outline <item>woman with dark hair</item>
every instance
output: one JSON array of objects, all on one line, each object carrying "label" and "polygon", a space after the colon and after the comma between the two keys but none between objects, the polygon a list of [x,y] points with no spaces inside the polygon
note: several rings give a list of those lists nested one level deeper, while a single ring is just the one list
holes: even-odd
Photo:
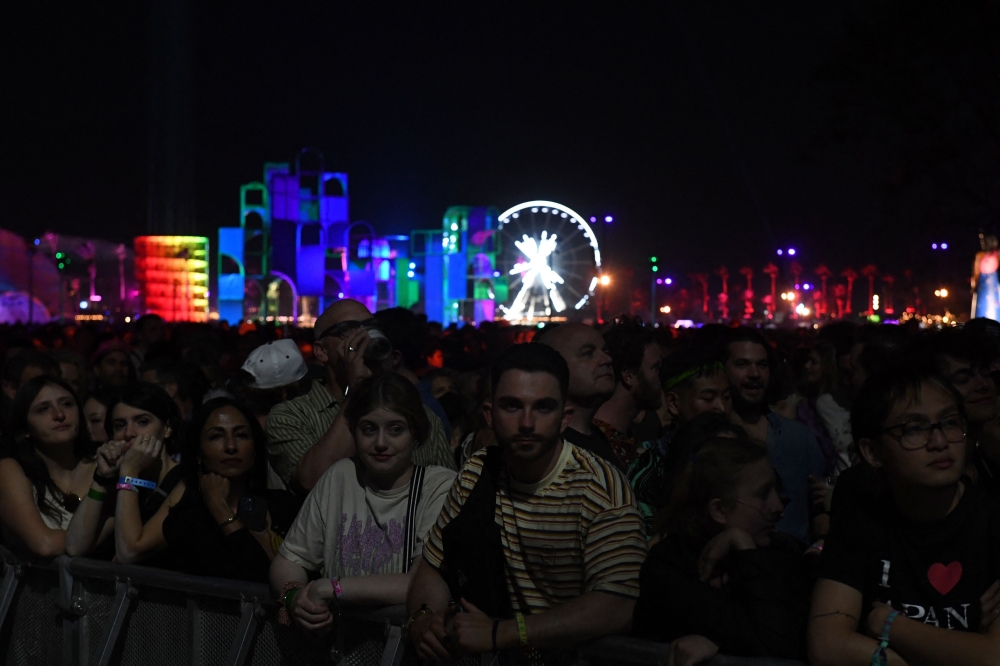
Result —
[{"label": "woman with dark hair", "polygon": [[853,437],[874,476],[867,492],[854,498],[834,520],[821,557],[819,578],[813,594],[808,636],[810,663],[820,666],[846,666],[856,664],[997,664],[1000,653],[1000,626],[995,597],[1000,571],[1000,506],[984,497],[983,492],[964,475],[967,454],[966,425],[960,394],[932,370],[913,362],[879,371],[867,378],[851,407]]},{"label": "woman with dark hair", "polygon": [[65,551],[66,529],[89,486],[94,472],[93,446],[87,434],[81,409],[70,386],[61,380],[41,375],[26,382],[15,394],[7,429],[6,457],[0,460],[0,521],[7,544],[30,555],[47,558],[61,554]]},{"label": "woman with dark hair", "polygon": [[668,508],[667,530],[663,540],[653,547],[640,573],[640,594],[634,613],[633,627],[639,637],[671,643],[668,664],[697,664],[710,659],[720,650],[727,655],[800,659],[804,654],[803,636],[808,605],[809,583],[802,558],[803,548],[793,538],[775,533],[775,525],[783,515],[783,504],[777,492],[777,478],[764,447],[743,435],[716,437],[705,442],[688,457],[676,479],[673,501]]},{"label": "woman with dark hair", "polygon": [[[94,491],[78,508],[68,530],[66,548],[69,555],[88,555],[114,531],[114,551],[117,561],[130,564],[146,560],[165,547],[161,526],[169,508],[178,502],[184,491],[183,470],[174,458],[179,452],[183,424],[176,403],[162,387],[148,383],[137,383],[127,387],[112,401],[104,422],[109,440],[97,450],[97,469],[92,487]],[[115,491],[110,499],[96,497]]]},{"label": "woman with dark hair", "polygon": [[107,411],[113,406],[114,401],[118,396],[118,391],[105,389],[90,394],[83,400],[82,407],[90,439],[98,446],[108,441],[109,437],[105,428]]},{"label": "woman with dark hair", "polygon": [[254,415],[246,408],[229,398],[216,398],[207,402],[196,411],[188,430],[182,454],[185,490],[179,502],[170,509],[162,524],[162,533],[168,547],[161,561],[165,565],[191,574],[267,582],[269,568],[277,547],[294,517],[298,507],[293,495],[285,491],[267,489],[267,464],[265,435]]},{"label": "woman with dark hair", "polygon": [[[368,378],[353,388],[344,413],[357,446],[357,457],[342,460],[331,466],[310,493],[271,567],[270,580],[285,612],[304,628],[320,632],[332,624],[329,602],[357,605],[386,605],[403,603],[416,561],[421,555],[424,536],[436,520],[457,473],[441,466],[416,467],[411,461],[411,453],[428,438],[430,426],[417,389],[398,373],[385,373]],[[307,582],[317,574],[320,579]]]}]

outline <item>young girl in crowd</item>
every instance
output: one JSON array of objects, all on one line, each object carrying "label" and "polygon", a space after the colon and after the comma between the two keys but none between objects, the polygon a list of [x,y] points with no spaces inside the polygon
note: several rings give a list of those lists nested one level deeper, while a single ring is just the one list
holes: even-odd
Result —
[{"label": "young girl in crowd", "polygon": [[868,377],[852,406],[852,432],[862,454],[878,476],[865,503],[854,503],[834,523],[820,562],[820,577],[813,595],[808,637],[810,664],[836,666],[879,664],[976,665],[997,664],[1000,657],[1000,626],[990,592],[1000,576],[1000,509],[963,475],[966,453],[965,422],[959,396],[944,380],[912,364]]},{"label": "young girl in crowd", "polygon": [[6,544],[25,555],[47,558],[61,554],[65,551],[66,529],[82,499],[87,494],[95,468],[93,450],[80,407],[69,385],[62,381],[41,375],[27,382],[16,392],[6,433],[10,439],[5,444],[5,458],[0,459],[0,519]]},{"label": "young girl in crowd", "polygon": [[720,651],[728,655],[800,658],[804,653],[804,632],[809,590],[803,559],[804,546],[787,537],[776,534],[774,526],[783,516],[783,504],[777,492],[777,479],[764,447],[743,436],[710,438],[691,453],[677,481],[663,539],[653,547],[640,573],[640,595],[634,612],[633,629],[639,637],[671,643],[668,664],[696,664],[709,660]]},{"label": "young girl in crowd", "polygon": [[[69,555],[84,555],[92,552],[109,534],[114,533],[114,553],[118,562],[129,564],[147,561],[166,546],[161,527],[169,509],[179,501],[184,491],[183,470],[174,457],[179,454],[182,423],[177,405],[161,387],[147,383],[137,383],[128,387],[109,405],[105,425],[110,440],[97,450],[97,469],[89,496],[77,510],[67,532],[66,550]],[[143,485],[131,484],[133,491],[115,490],[125,477],[140,479]]]},{"label": "young girl in crowd", "polygon": [[329,602],[357,605],[384,605],[404,603],[414,565],[422,553],[424,536],[436,520],[456,474],[446,468],[434,466],[423,468],[412,465],[411,454],[428,436],[429,426],[418,391],[409,381],[394,372],[368,378],[352,390],[344,413],[357,445],[357,457],[340,461],[330,468],[311,491],[271,567],[270,580],[284,611],[306,630],[323,631],[333,622]]},{"label": "young girl in crowd", "polygon": [[162,532],[167,544],[162,560],[167,566],[190,574],[266,582],[269,568],[278,544],[292,521],[298,508],[293,495],[285,491],[267,489],[267,468],[265,436],[254,414],[230,398],[215,398],[202,405],[195,414],[188,431],[182,456],[185,472],[183,497],[169,511],[162,523]]},{"label": "young girl in crowd", "polygon": [[107,412],[117,397],[117,391],[104,390],[90,394],[83,402],[83,412],[91,441],[99,446],[109,440],[105,426]]}]

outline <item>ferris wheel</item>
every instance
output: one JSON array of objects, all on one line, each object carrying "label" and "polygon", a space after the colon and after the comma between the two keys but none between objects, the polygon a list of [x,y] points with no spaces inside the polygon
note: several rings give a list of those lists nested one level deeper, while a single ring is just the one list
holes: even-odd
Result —
[{"label": "ferris wheel", "polygon": [[496,268],[500,275],[507,275],[510,281],[508,303],[498,304],[505,320],[517,323],[562,320],[585,306],[597,285],[601,267],[601,258],[598,243],[592,229],[582,217],[568,207],[553,202],[540,200],[522,203],[507,210],[498,217],[498,234],[500,241],[500,252],[496,261]]}]

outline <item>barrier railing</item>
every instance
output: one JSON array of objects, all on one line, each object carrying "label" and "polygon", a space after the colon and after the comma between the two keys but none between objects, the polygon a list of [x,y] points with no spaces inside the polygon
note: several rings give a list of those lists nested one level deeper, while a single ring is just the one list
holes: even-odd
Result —
[{"label": "barrier railing", "polygon": [[[341,620],[370,628],[369,635],[379,635],[378,644],[351,652],[345,649],[342,630],[331,646],[298,629],[277,625],[275,606],[266,585],[231,580],[197,577],[151,568],[62,556],[45,565],[28,565],[0,547],[4,568],[0,592],[0,663],[21,666],[106,666],[110,664],[225,666],[331,665],[352,666],[399,666],[403,662],[405,609],[401,605],[346,615]],[[604,638],[579,647],[572,663],[579,666],[596,666],[604,664],[666,665],[669,645],[618,636]],[[718,656],[710,662],[710,666],[802,666],[799,662]]]}]

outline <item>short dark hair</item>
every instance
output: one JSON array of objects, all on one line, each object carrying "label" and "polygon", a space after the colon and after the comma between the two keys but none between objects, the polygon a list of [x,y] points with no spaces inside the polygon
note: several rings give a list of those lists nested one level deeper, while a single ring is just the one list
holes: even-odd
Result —
[{"label": "short dark hair", "polygon": [[883,424],[897,402],[902,399],[917,396],[924,384],[935,386],[953,398],[960,412],[964,415],[963,399],[948,380],[938,374],[937,369],[925,360],[907,357],[882,369],[878,372],[868,377],[858,392],[852,404],[850,415],[853,441],[857,443],[864,439],[878,441],[883,429]]},{"label": "short dark hair", "polygon": [[230,398],[220,397],[207,401],[196,410],[183,439],[181,463],[184,467],[184,475],[186,486],[184,501],[200,501],[200,480],[201,434],[208,420],[215,411],[231,406],[241,413],[247,422],[254,442],[255,459],[254,466],[248,473],[247,495],[263,496],[267,490],[267,447],[266,436],[257,418],[241,403]]},{"label": "short dark hair", "polygon": [[771,346],[761,332],[754,328],[742,326],[727,329],[721,340],[720,358],[724,362],[730,358],[730,345],[736,343],[753,343],[761,345],[765,350],[768,356],[769,361],[773,361],[773,351]]},{"label": "short dark hair", "polygon": [[655,343],[653,332],[644,326],[641,318],[627,315],[621,315],[615,319],[614,324],[603,332],[603,337],[608,347],[608,352],[611,357],[616,381],[621,381],[622,373],[627,370],[635,371],[641,366],[646,347]]},{"label": "short dark hair", "polygon": [[500,379],[505,372],[512,370],[519,370],[527,372],[541,372],[549,374],[556,378],[563,398],[567,395],[569,383],[569,369],[565,360],[559,352],[546,344],[537,342],[532,342],[514,345],[503,350],[494,360],[491,367],[491,394],[495,396]]},{"label": "short dark hair", "polygon": [[383,372],[366,378],[350,391],[348,402],[344,409],[349,428],[353,434],[362,418],[373,411],[383,407],[404,417],[413,438],[420,444],[425,443],[430,433],[430,424],[419,392],[409,380],[395,372]]},{"label": "short dark hair", "polygon": [[721,364],[708,350],[692,347],[688,347],[673,353],[664,358],[660,370],[660,382],[664,390],[675,391],[688,389],[692,386],[695,379],[709,376],[724,369]]},{"label": "short dark hair", "polygon": [[934,334],[923,342],[923,348],[926,356],[933,358],[938,365],[939,369],[944,370],[942,362],[946,357],[969,362],[973,367],[981,367],[988,364],[991,359],[991,350],[983,338],[963,329],[953,328],[948,328]]},{"label": "short dark hair", "polygon": [[57,379],[61,379],[61,369],[57,361],[45,354],[31,349],[27,349],[13,355],[4,362],[0,374],[0,379],[17,387],[19,385],[24,372],[29,367],[36,367],[42,370],[44,375]]},{"label": "short dark hair", "polygon": [[122,404],[146,411],[154,415],[165,425],[169,425],[171,429],[171,435],[163,441],[169,454],[174,455],[180,453],[184,424],[177,406],[175,402],[163,388],[157,385],[144,382],[133,382],[121,390],[108,406],[105,419],[105,430],[109,438],[113,440],[113,413],[115,405]]}]

